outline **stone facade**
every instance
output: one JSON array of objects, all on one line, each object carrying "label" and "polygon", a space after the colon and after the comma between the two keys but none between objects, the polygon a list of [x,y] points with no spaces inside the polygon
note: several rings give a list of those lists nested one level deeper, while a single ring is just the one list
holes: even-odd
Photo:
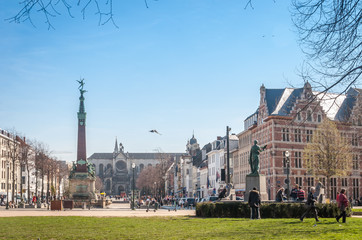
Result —
[{"label": "stone facade", "polygon": [[[353,164],[350,175],[345,177],[331,177],[331,200],[335,199],[337,193],[342,187],[347,189],[347,194],[354,199],[361,198],[362,185],[361,178],[362,142],[361,138],[362,130],[362,90],[351,88],[346,95],[339,96],[335,94],[319,95],[311,89],[310,85],[306,83],[303,88],[266,89],[263,85],[260,89],[260,103],[257,111],[245,120],[245,130],[237,135],[239,139],[239,149],[234,155],[234,180],[235,188],[245,188],[245,176],[250,173],[249,159],[250,149],[255,139],[259,140],[260,145],[268,145],[268,149],[260,154],[260,173],[265,175],[267,183],[266,187],[269,199],[275,199],[278,186],[286,187],[287,171],[285,152],[290,151],[290,186],[297,184],[302,185],[306,192],[317,183],[315,177],[308,172],[303,161],[303,152],[304,148],[311,138],[315,130],[325,117],[336,122],[339,130],[350,141],[354,157]],[[314,96],[318,97],[311,104],[307,104]],[[322,183],[326,182],[325,178],[321,177]]]},{"label": "stone facade", "polygon": [[132,163],[135,163],[135,177],[136,181],[139,174],[143,169],[149,166],[156,166],[164,156],[178,157],[184,154],[182,153],[134,153],[124,152],[124,148],[122,144],[118,145],[116,139],[115,147],[113,153],[95,153],[91,155],[87,160],[94,165],[96,174],[102,180],[103,186],[102,192],[104,192],[108,195],[124,195],[129,193],[131,189],[132,167]]}]

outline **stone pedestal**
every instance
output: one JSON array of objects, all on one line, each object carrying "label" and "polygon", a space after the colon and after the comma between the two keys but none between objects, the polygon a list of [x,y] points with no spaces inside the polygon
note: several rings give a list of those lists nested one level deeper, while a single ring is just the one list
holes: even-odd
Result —
[{"label": "stone pedestal", "polygon": [[86,172],[76,172],[69,180],[69,182],[70,198],[74,200],[96,200],[95,187],[95,179],[92,177]]},{"label": "stone pedestal", "polygon": [[249,197],[249,193],[255,186],[260,193],[261,199],[261,201],[267,201],[268,199],[268,195],[266,189],[266,177],[263,175],[252,175],[250,174],[246,176],[246,187],[245,191],[244,200],[246,202],[248,202]]}]

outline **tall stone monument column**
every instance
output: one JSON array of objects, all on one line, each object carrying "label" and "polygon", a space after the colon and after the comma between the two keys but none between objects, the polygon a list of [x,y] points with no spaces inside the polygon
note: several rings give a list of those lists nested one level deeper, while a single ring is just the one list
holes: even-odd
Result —
[{"label": "tall stone monument column", "polygon": [[80,99],[79,97],[80,102],[78,116],[78,136],[77,155],[77,159],[72,168],[69,178],[69,182],[70,198],[74,200],[89,200],[96,199],[95,188],[95,171],[93,165],[88,162],[86,156],[86,114],[84,104],[84,93],[87,91],[83,89],[84,83],[84,78],[77,82],[79,83]]}]

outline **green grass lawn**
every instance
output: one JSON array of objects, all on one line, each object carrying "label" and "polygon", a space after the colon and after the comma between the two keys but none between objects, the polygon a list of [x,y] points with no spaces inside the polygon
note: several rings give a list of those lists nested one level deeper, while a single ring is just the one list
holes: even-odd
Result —
[{"label": "green grass lawn", "polygon": [[355,212],[362,212],[362,208],[357,208],[359,209],[353,208],[352,207],[352,211]]},{"label": "green grass lawn", "polygon": [[256,220],[224,218],[214,218],[206,219],[190,217],[158,218],[118,218],[72,217],[13,217],[8,218],[0,218],[0,239],[102,239],[266,239],[361,239],[362,233],[362,218],[348,218],[346,224],[338,224],[335,219],[321,219],[321,222],[316,225],[314,219],[305,219],[304,223],[296,219],[268,219]]}]

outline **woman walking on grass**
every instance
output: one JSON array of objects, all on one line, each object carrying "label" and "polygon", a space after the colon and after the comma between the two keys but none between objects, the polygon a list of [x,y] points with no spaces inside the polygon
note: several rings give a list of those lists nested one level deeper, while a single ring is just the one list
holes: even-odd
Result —
[{"label": "woman walking on grass", "polygon": [[340,193],[337,197],[337,201],[339,209],[340,209],[341,213],[340,215],[336,217],[337,222],[339,222],[339,220],[342,216],[342,218],[343,223],[346,223],[346,209],[348,206],[348,200],[345,194],[346,190],[344,189],[342,189]]}]

